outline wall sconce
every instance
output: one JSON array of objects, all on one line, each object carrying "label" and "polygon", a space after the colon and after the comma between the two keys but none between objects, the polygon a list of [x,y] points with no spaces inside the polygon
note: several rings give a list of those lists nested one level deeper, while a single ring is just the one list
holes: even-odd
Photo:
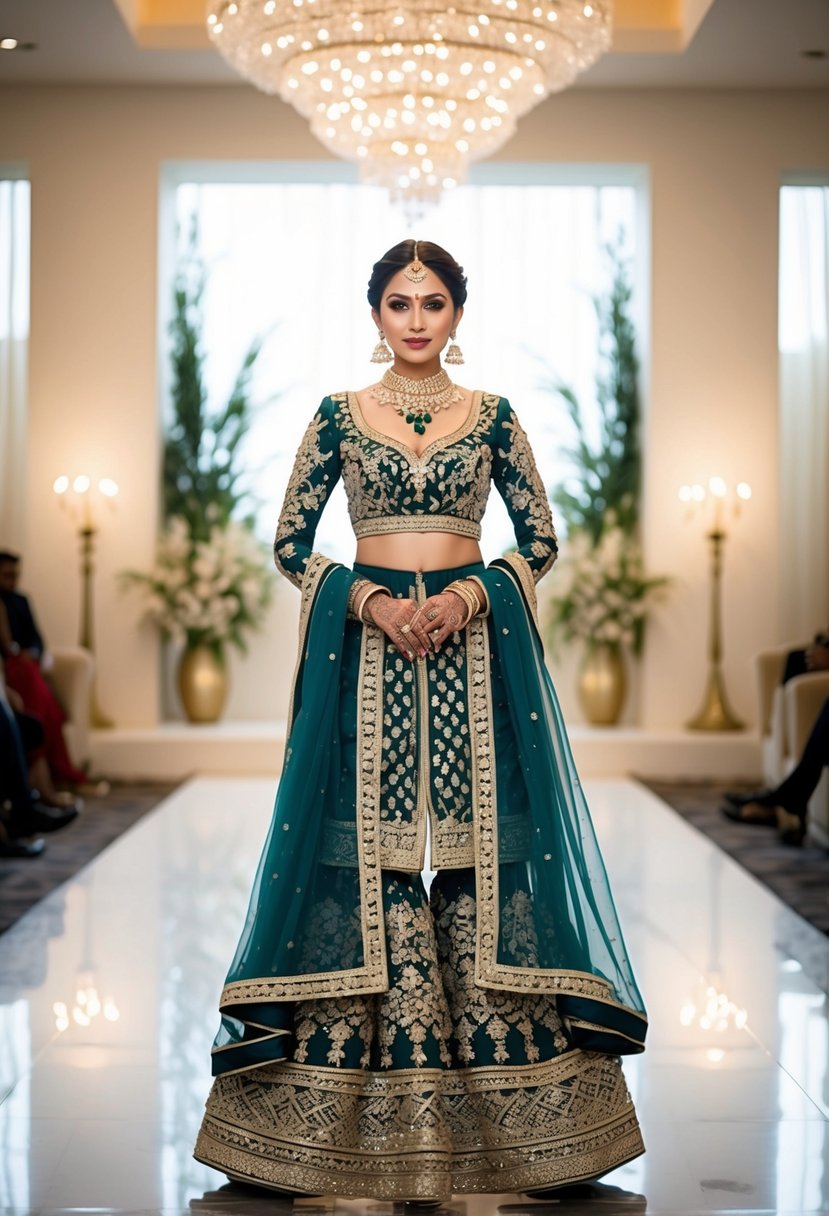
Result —
[{"label": "wall sconce", "polygon": [[687,724],[689,729],[714,731],[741,730],[744,725],[731,710],[725,690],[721,666],[722,658],[721,589],[725,541],[727,537],[725,522],[727,514],[738,517],[743,506],[752,496],[751,487],[743,481],[731,488],[722,477],[714,476],[709,479],[707,487],[700,484],[682,486],[679,491],[679,499],[688,506],[688,518],[707,517],[709,526],[706,534],[710,547],[710,577],[711,583],[708,650],[709,671],[706,689],[701,709]]},{"label": "wall sconce", "polygon": [[[80,541],[81,569],[81,604],[79,644],[94,654],[93,595],[94,548],[101,502],[113,509],[119,486],[110,478],[99,479],[95,485],[88,475],[80,474],[72,478],[64,474],[55,479],[53,487],[62,509],[66,510],[77,527]],[[112,728],[114,722],[100,711],[98,704],[95,679],[93,679],[90,702],[90,719],[95,728]]]}]

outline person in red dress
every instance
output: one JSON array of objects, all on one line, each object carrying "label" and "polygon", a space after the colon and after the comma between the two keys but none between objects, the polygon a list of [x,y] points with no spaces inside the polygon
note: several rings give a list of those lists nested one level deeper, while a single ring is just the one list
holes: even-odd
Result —
[{"label": "person in red dress", "polygon": [[83,785],[88,781],[86,772],[74,764],[69,756],[63,734],[64,712],[43,672],[44,644],[27,597],[18,591],[20,560],[16,554],[4,550],[0,554],[0,655],[4,660],[6,685],[17,693],[26,712],[39,720],[43,728],[45,756],[53,780],[58,784]]}]

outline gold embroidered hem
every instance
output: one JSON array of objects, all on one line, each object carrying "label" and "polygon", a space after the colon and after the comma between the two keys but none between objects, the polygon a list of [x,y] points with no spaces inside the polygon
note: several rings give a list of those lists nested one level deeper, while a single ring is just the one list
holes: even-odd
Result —
[{"label": "gold embroidered hem", "polygon": [[[427,897],[420,876],[384,872],[383,899],[389,983],[386,992],[302,1000],[293,1006],[285,1059],[219,1075],[213,1085],[195,1151],[196,1158],[236,1178],[284,1190],[392,1199],[445,1199],[453,1192],[498,1192],[542,1188],[597,1177],[644,1151],[642,1141],[618,1057],[575,1048],[554,996],[490,990],[475,984],[476,899],[474,870],[437,872]],[[536,950],[525,890],[502,891],[502,928],[514,956],[521,959]]]},{"label": "gold embroidered hem", "polygon": [[618,1060],[577,1050],[538,1064],[494,1066],[453,1071],[415,1069],[382,1073],[285,1063],[219,1078],[215,1083],[195,1151],[195,1158],[236,1178],[292,1191],[390,1199],[446,1199],[453,1193],[501,1193],[562,1185],[602,1175],[645,1151]]}]

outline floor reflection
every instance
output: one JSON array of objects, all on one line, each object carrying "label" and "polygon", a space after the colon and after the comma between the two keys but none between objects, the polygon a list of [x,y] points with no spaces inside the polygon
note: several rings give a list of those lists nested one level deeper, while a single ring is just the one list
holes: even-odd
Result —
[{"label": "floor reflection", "polygon": [[[222,979],[244,918],[253,871],[270,815],[274,784],[267,780],[197,780],[182,788],[80,874],[0,937],[0,1209],[4,1216],[82,1211],[251,1216],[292,1210],[273,1195],[246,1192],[192,1159],[191,1149],[209,1085],[209,1057]],[[515,1195],[457,1197],[430,1216],[495,1216],[500,1213],[638,1212],[669,1213],[829,1213],[829,1023],[827,1016],[828,940],[797,918],[648,792],[627,781],[594,781],[587,788],[628,942],[651,1015],[649,1050],[624,1066],[642,1121],[648,1152],[606,1179],[618,1192],[579,1201],[539,1202]],[[409,1206],[328,1198],[297,1202],[294,1211],[335,1215],[412,1216]]]}]

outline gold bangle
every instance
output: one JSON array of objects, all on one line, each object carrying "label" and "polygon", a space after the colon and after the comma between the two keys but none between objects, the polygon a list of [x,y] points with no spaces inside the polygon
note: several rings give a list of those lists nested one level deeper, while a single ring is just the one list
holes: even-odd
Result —
[{"label": "gold bangle", "polygon": [[473,619],[480,612],[480,602],[473,586],[466,580],[462,580],[465,592],[468,598],[471,610],[469,620]]},{"label": "gold bangle", "polygon": [[472,575],[465,580],[477,589],[478,609],[476,615],[480,615],[485,617],[489,615],[490,609],[489,599],[483,582],[478,576]]},{"label": "gold bangle", "polygon": [[466,619],[462,622],[462,627],[466,627],[479,610],[480,605],[476,594],[472,589],[464,585],[463,580],[456,580],[443,589],[446,591],[451,591],[458,595],[467,607],[467,614]]},{"label": "gold bangle", "polygon": [[356,618],[355,605],[358,597],[365,588],[371,585],[371,581],[364,578],[359,578],[350,586],[347,602],[347,613]]}]

